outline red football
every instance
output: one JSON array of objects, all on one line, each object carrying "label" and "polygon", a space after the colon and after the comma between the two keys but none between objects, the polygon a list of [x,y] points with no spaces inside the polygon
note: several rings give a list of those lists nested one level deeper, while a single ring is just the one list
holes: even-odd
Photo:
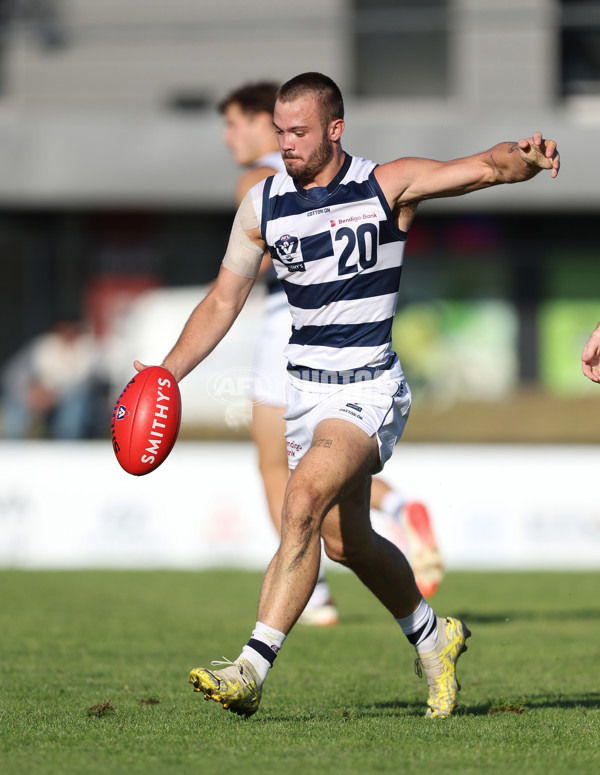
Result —
[{"label": "red football", "polygon": [[156,469],[166,458],[173,448],[179,431],[181,416],[181,398],[177,382],[171,373],[163,367],[151,366],[136,374],[127,384],[117,400],[113,412],[111,426],[112,443],[118,462],[126,472],[139,476],[146,474]]}]

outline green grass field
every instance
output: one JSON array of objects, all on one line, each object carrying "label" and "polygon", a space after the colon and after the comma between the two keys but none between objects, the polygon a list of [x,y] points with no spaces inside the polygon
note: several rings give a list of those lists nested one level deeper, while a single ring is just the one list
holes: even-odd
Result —
[{"label": "green grass field", "polygon": [[413,673],[414,653],[396,624],[350,573],[331,574],[330,581],[343,619],[339,627],[317,630],[297,626],[287,641],[266,684],[260,712],[246,721],[195,694],[187,683],[189,669],[222,657],[235,658],[251,632],[261,574],[238,572],[0,572],[0,771],[5,775],[37,773],[263,773],[291,775],[329,773],[564,773],[583,774],[600,772],[599,573],[449,574],[432,602],[437,613],[463,617],[473,632],[468,651],[459,661],[460,708],[452,719],[424,720],[426,684]]}]

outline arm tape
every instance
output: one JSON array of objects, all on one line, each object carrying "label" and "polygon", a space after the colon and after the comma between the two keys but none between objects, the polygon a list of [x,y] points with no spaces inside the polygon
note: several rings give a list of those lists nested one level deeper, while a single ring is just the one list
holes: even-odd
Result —
[{"label": "arm tape", "polygon": [[222,263],[229,270],[243,277],[255,279],[258,275],[261,262],[264,251],[249,238],[246,231],[258,228],[258,222],[248,193],[242,201],[235,216],[230,235],[228,246]]}]

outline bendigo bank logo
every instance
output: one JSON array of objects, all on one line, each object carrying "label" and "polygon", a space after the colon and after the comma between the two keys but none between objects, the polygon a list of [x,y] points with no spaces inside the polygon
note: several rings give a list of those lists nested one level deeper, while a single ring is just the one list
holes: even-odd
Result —
[{"label": "bendigo bank logo", "polygon": [[282,235],[279,239],[275,241],[274,246],[277,252],[277,256],[290,271],[305,271],[305,266],[299,249],[300,243],[298,236],[294,234],[287,233]]}]

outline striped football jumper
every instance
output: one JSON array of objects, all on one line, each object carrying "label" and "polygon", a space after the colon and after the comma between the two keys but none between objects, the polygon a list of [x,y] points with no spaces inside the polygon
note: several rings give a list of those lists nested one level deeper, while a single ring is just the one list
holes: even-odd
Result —
[{"label": "striped football jumper", "polygon": [[346,153],[342,168],[326,188],[303,189],[287,173],[279,173],[257,184],[250,192],[262,235],[268,245],[275,269],[288,298],[293,323],[292,332],[285,353],[290,366],[339,371],[369,367],[388,368],[396,358],[391,348],[391,329],[397,301],[406,234],[398,228],[383,194],[374,176],[375,163]]}]

